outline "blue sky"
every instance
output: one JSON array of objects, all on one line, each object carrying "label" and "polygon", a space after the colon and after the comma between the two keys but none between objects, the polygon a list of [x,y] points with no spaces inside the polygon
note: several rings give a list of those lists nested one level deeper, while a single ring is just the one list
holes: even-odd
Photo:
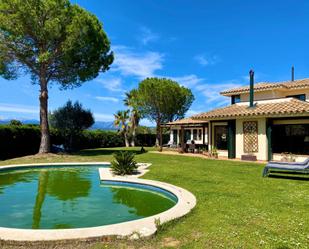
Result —
[{"label": "blue sky", "polygon": [[[49,105],[51,110],[63,105],[68,99],[80,101],[87,108],[92,110],[97,120],[104,121],[113,121],[113,113],[120,109],[124,109],[123,100],[124,92],[136,87],[141,80],[148,76],[169,77],[192,89],[196,99],[187,115],[190,115],[229,104],[229,99],[218,94],[221,90],[247,84],[248,80],[247,74],[252,67],[255,71],[257,81],[278,81],[290,79],[291,66],[295,65],[295,78],[309,78],[309,1],[302,0],[264,1],[259,0],[255,1],[225,0],[218,1],[196,0],[136,0],[132,1],[122,0],[113,1],[101,0],[74,0],[78,4],[95,14],[103,22],[105,30],[110,38],[115,56],[115,61],[110,71],[101,75],[96,79],[72,90],[60,91],[57,85],[51,86],[50,91]],[[38,86],[32,85],[28,77],[22,77],[15,81],[7,81],[0,78],[0,119],[8,118],[27,119],[38,119]],[[150,123],[144,120],[145,125]]]}]

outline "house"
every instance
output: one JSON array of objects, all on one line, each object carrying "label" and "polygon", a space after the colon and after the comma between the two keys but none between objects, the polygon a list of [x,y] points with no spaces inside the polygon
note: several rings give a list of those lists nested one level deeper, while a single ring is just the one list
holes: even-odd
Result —
[{"label": "house", "polygon": [[171,128],[170,139],[185,148],[185,143],[190,143],[191,139],[201,146],[207,146],[208,150],[216,148],[220,156],[224,156],[230,158],[261,160],[265,161],[270,160],[281,160],[283,153],[292,153],[297,161],[303,160],[309,156],[309,79],[294,80],[293,75],[291,81],[267,83],[263,82],[254,85],[254,73],[250,70],[250,86],[241,87],[233,89],[229,89],[220,93],[222,95],[230,98],[231,104],[225,107],[198,114],[188,118],[166,124]]}]

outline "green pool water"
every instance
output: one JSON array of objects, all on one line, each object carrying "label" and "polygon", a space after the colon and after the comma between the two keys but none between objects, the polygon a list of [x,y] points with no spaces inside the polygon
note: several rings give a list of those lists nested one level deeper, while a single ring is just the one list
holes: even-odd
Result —
[{"label": "green pool water", "polygon": [[35,168],[13,170],[0,172],[0,227],[31,229],[52,229],[77,228],[98,226],[139,219],[160,213],[169,209],[175,205],[177,201],[175,196],[158,188],[150,187],[143,185],[109,182],[101,183],[99,179],[98,166],[91,166],[61,167],[57,167],[34,169]]}]

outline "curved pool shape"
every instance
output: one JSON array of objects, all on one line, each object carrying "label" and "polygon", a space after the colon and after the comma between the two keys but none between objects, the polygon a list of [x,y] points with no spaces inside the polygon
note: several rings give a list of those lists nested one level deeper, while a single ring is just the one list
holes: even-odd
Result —
[{"label": "curved pool shape", "polygon": [[118,182],[112,181],[100,182],[98,168],[104,165],[85,165],[76,167],[69,165],[47,166],[8,169],[0,172],[0,227],[26,229],[63,229],[93,227],[107,225],[140,219],[161,213],[173,207],[177,202],[177,197],[170,192],[157,187],[143,184]]}]

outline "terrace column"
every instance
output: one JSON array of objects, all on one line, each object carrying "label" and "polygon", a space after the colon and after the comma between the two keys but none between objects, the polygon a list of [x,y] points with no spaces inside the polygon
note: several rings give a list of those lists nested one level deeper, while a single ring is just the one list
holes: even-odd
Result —
[{"label": "terrace column", "polygon": [[185,150],[184,135],[184,128],[185,127],[181,126],[180,135],[181,150],[182,154]]},{"label": "terrace column", "polygon": [[173,131],[174,131],[171,127],[170,129],[170,141],[173,141]]},{"label": "terrace column", "polygon": [[213,123],[209,122],[208,129],[208,150],[211,151],[212,149],[212,124]]},{"label": "terrace column", "polygon": [[203,145],[205,145],[205,134],[206,136],[205,131],[205,125],[203,125],[202,132],[202,137]]}]

